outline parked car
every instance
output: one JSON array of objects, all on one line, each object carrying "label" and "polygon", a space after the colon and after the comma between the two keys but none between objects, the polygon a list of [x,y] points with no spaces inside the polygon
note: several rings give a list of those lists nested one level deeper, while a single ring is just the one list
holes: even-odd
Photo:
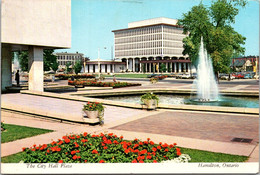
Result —
[{"label": "parked car", "polygon": [[244,77],[244,75],[242,74],[234,74],[233,77],[234,75],[235,79],[243,79]]},{"label": "parked car", "polygon": [[192,73],[191,78],[193,79],[197,78],[197,73]]},{"label": "parked car", "polygon": [[[229,74],[222,74],[220,77],[221,80],[228,80],[229,78]],[[231,80],[235,79],[235,75],[234,77],[231,73],[230,77],[230,81]]]},{"label": "parked car", "polygon": [[159,76],[159,74],[151,74],[146,76],[148,77],[146,78],[150,78]]},{"label": "parked car", "polygon": [[250,74],[245,74],[244,77],[244,79],[252,79],[254,77]]},{"label": "parked car", "polygon": [[191,78],[190,74],[183,74],[181,77],[181,79],[187,79]]},{"label": "parked car", "polygon": [[176,79],[181,79],[183,75],[183,73],[179,73],[176,75]]}]

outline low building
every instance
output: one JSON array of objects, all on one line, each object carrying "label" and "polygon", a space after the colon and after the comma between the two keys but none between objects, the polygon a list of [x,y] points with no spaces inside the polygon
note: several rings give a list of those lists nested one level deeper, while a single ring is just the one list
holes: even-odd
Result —
[{"label": "low building", "polygon": [[89,60],[89,58],[88,57],[84,57],[84,54],[82,53],[77,53],[79,52],[74,53],[61,52],[53,54],[57,56],[57,60],[59,64],[59,69],[64,68],[65,68],[67,63],[70,62],[73,67],[77,61],[81,61],[83,63],[85,61]]},{"label": "low building", "polygon": [[[96,61],[98,60],[94,60],[92,61],[86,61],[85,63],[85,67],[84,72],[87,73],[99,73],[97,72],[104,73],[117,73],[122,72],[124,71],[126,67],[126,63],[121,61],[108,60],[104,60]],[[99,66],[101,67],[98,67]]]},{"label": "low building", "polygon": [[243,57],[233,58],[232,61],[231,68],[232,66],[233,70],[239,72],[252,71],[254,72],[259,71],[259,56],[246,56],[248,57]]},{"label": "low building", "polygon": [[140,21],[128,23],[128,28],[116,30],[113,30],[114,34],[115,55],[115,59],[120,60],[126,64],[126,71],[131,72],[159,72],[159,68],[162,63],[166,65],[167,72],[190,72],[191,68],[191,62],[188,56],[182,54],[183,50],[183,46],[182,39],[187,36],[183,34],[183,28],[177,25],[177,20],[168,18],[160,17],[162,18],[156,18]]}]

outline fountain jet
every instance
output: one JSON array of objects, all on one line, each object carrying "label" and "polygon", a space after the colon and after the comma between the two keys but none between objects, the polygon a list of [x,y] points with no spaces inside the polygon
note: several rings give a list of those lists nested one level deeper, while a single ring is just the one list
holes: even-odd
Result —
[{"label": "fountain jet", "polygon": [[201,36],[201,40],[199,54],[199,60],[197,70],[197,77],[194,82],[197,90],[197,97],[196,101],[200,102],[204,102],[217,101],[218,99],[218,86],[216,82],[215,77],[213,72],[213,68],[211,60],[208,55],[203,43],[203,39]]}]

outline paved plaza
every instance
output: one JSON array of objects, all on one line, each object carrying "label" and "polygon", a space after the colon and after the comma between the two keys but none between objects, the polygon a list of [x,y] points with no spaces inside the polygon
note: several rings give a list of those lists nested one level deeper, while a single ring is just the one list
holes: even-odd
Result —
[{"label": "paved plaza", "polygon": [[[258,126],[259,116],[254,114],[242,114],[195,111],[159,109],[155,111],[148,111],[143,109],[129,108],[110,105],[106,105],[104,118],[105,122],[104,126],[96,125],[90,125],[79,122],[73,123],[71,120],[80,121],[82,116],[82,107],[85,102],[51,97],[18,93],[13,94],[2,94],[2,106],[10,106],[13,110],[7,109],[1,111],[1,120],[8,124],[14,124],[54,130],[54,132],[2,144],[1,153],[5,156],[20,152],[22,147],[29,147],[35,144],[42,144],[51,142],[51,140],[56,140],[67,134],[87,132],[91,133],[112,132],[118,135],[122,135],[127,139],[132,139],[136,138],[145,139],[149,137],[157,143],[161,142],[172,143],[176,142],[179,146],[189,148],[232,154],[249,156],[249,162],[258,162],[259,145]],[[249,91],[253,92],[257,90],[257,85],[231,84],[225,84],[219,86],[221,90],[238,91]],[[174,84],[162,81],[157,84],[156,88],[167,88],[176,89],[191,88],[192,84],[188,83],[178,83]],[[54,115],[66,116],[70,118],[70,122],[55,120],[48,118],[44,118],[44,114],[49,116]],[[142,87],[136,87],[121,88],[121,91],[126,91],[130,89],[142,88],[147,89],[155,87],[148,82],[142,81],[138,81],[142,83]],[[251,143],[232,142],[232,138],[243,138],[252,139]],[[96,90],[91,91],[95,93],[115,90]],[[24,111],[28,110],[31,114],[20,113],[19,110]],[[59,95],[69,96],[70,92]],[[19,111],[13,111],[16,107]]]}]

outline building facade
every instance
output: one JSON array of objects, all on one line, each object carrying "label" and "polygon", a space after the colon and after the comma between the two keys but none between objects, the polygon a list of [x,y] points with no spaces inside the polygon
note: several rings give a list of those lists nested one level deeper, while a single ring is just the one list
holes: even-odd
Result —
[{"label": "building facade", "polygon": [[67,63],[70,62],[73,67],[77,61],[81,61],[82,63],[86,60],[88,60],[88,58],[86,58],[85,59],[84,54],[76,52],[77,53],[69,53],[65,52],[62,52],[58,53],[53,54],[57,56],[57,61],[59,65],[60,70],[61,68],[65,68]]},{"label": "building facade", "polygon": [[115,59],[120,60],[126,63],[126,71],[133,72],[158,72],[162,63],[166,65],[167,72],[190,72],[191,68],[191,62],[188,56],[182,56],[183,46],[182,39],[187,36],[183,34],[183,29],[177,25],[177,20],[168,18],[160,17],[162,18],[157,18],[146,20],[134,22],[128,24],[128,28],[117,30],[113,30],[114,34],[115,55]]},{"label": "building facade", "polygon": [[43,74],[43,49],[65,49],[71,47],[71,0],[54,0],[50,1],[36,0],[2,0],[1,3],[1,90],[5,91],[7,87],[12,86],[12,52],[29,50],[29,55],[28,64],[29,70],[28,89],[34,91],[43,91],[43,83],[44,79]]},{"label": "building facade", "polygon": [[248,71],[259,72],[259,56],[246,56],[248,57],[243,57],[233,58],[232,61],[231,67],[232,67],[234,71],[243,72]]},{"label": "building facade", "polygon": [[121,61],[113,61],[105,60],[102,60],[98,61],[86,61],[85,63],[85,67],[84,72],[87,73],[99,73],[97,72],[104,73],[118,73],[124,71],[126,67],[126,63]]}]

